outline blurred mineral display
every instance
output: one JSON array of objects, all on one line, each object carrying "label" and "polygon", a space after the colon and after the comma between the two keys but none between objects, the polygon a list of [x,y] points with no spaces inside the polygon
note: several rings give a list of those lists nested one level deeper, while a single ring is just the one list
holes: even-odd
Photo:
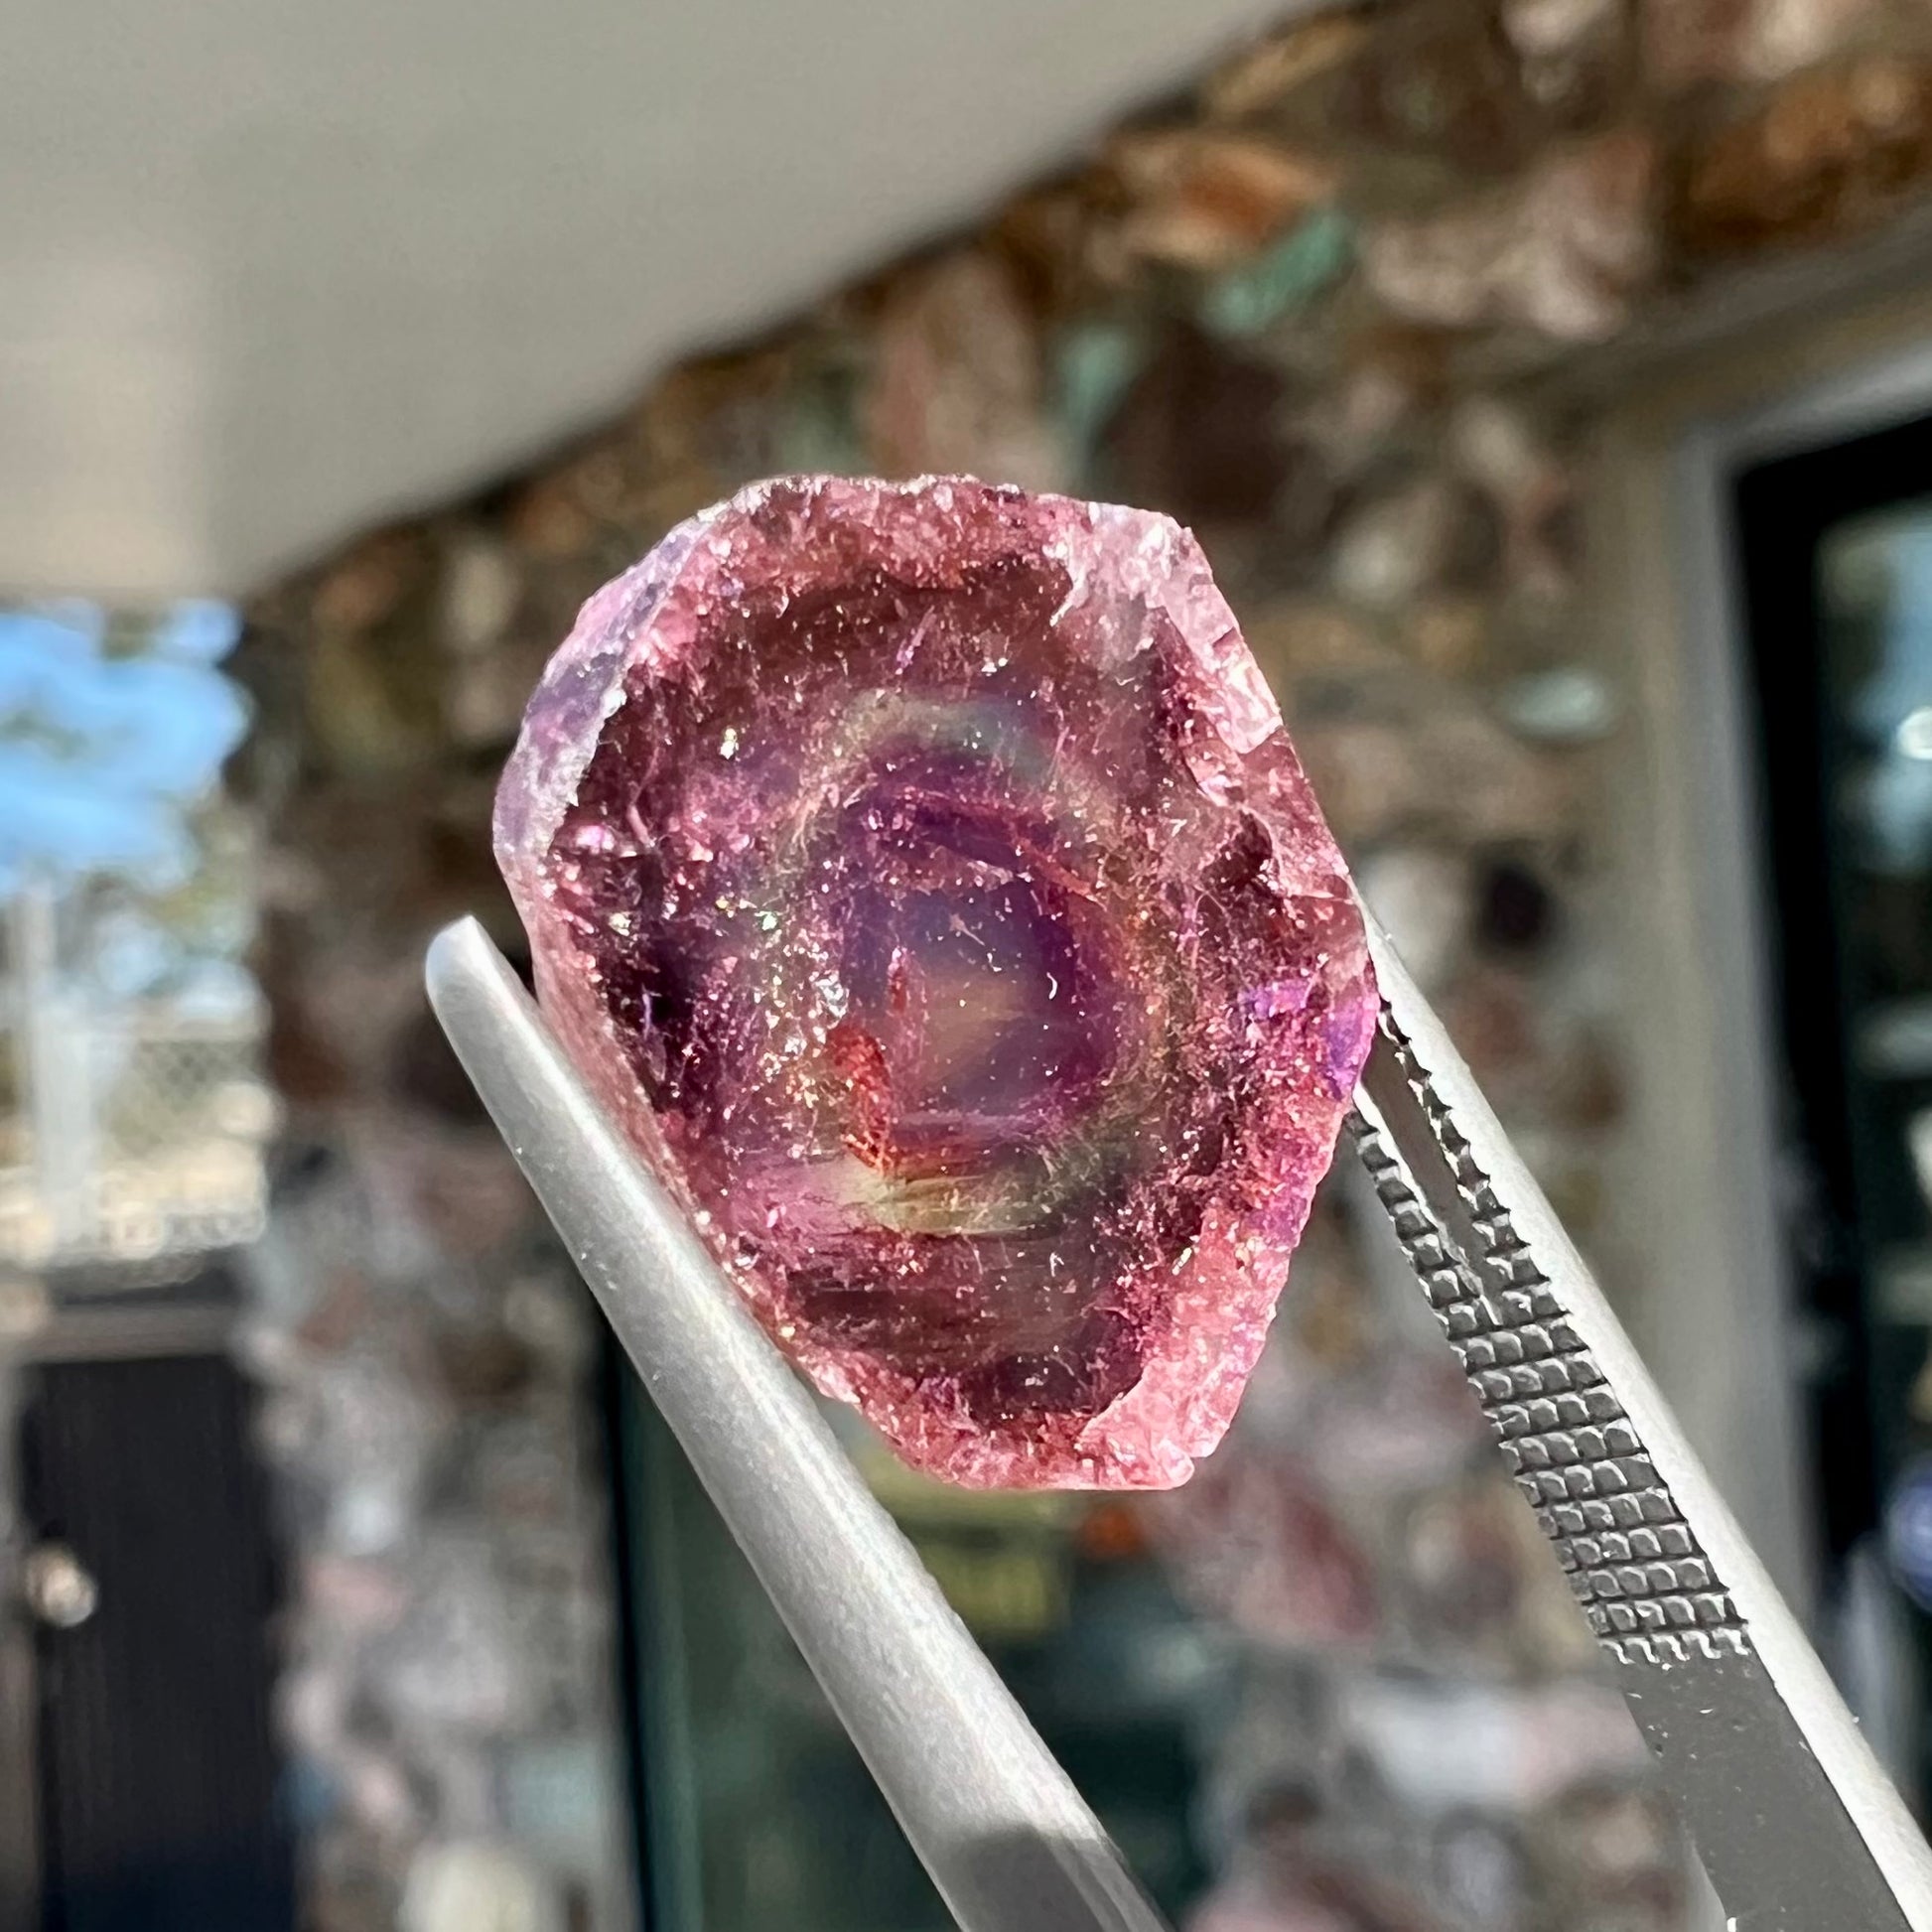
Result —
[{"label": "blurred mineral display", "polygon": [[1776,80],[1811,66],[1838,49],[1880,8],[1880,0],[1641,0],[1641,45],[1648,78],[1661,89]]},{"label": "blurred mineral display", "polygon": [[1199,99],[1203,118],[1210,122],[1243,120],[1278,106],[1317,76],[1326,73],[1359,52],[1369,29],[1360,14],[1342,10],[1295,23],[1245,49],[1208,76],[1200,88]]},{"label": "blurred mineral display", "polygon": [[1520,64],[1525,90],[1539,103],[1579,112],[1600,106],[1619,76],[1629,41],[1627,10],[1622,0],[1504,0],[1499,14],[1503,31]]},{"label": "blurred mineral display", "polygon": [[[603,429],[491,490],[369,535],[257,600],[239,663],[262,719],[247,765],[271,836],[262,967],[288,1129],[251,1335],[296,1542],[285,1704],[299,1761],[313,1921],[339,1932],[451,1922],[625,1927],[592,1321],[420,1012],[420,947],[440,919],[473,908],[513,948],[518,931],[486,860],[488,788],[536,672],[586,597],[691,513],[763,474],[955,470],[1170,512],[1194,528],[1278,697],[1340,846],[1544,1177],[1588,1237],[1625,1136],[1620,989],[1586,906],[1621,889],[1594,829],[1632,679],[1580,601],[1579,458],[1603,351],[1722,296],[1738,258],[1844,242],[1921,208],[1932,156],[1932,19],[1918,0],[1403,0],[1297,19],[1173,88],[1055,177],[763,338],[670,370]],[[1217,1875],[1176,1911],[1220,1932],[1402,1926],[1679,1932],[1683,1867],[1617,1710],[1593,1687],[1566,1590],[1489,1479],[1491,1454],[1410,1288],[1356,1210],[1345,1162],[1315,1208],[1285,1309],[1229,1437],[1190,1487],[995,1551],[981,1522],[938,1558],[988,1633],[1051,1624],[1079,1562],[1163,1580],[1227,1677],[1190,1723],[1202,1802],[1169,1807]],[[1475,1780],[1468,1736],[1537,1774]],[[1117,1699],[1134,1691],[1126,1642],[1104,1675]]]},{"label": "blurred mineral display", "polygon": [[873,377],[864,408],[869,460],[884,475],[962,474],[996,477],[1035,488],[1052,488],[1064,481],[1061,455],[1043,410],[1042,348],[1013,273],[990,255],[963,251],[907,278],[892,293],[879,320]]},{"label": "blurred mineral display", "polygon": [[1932,170],[1932,61],[1882,54],[1800,76],[1715,134],[1690,156],[1678,218],[1686,246],[1718,253],[1828,240],[1871,226],[1898,209]]},{"label": "blurred mineral display", "polygon": [[1592,342],[1612,336],[1629,317],[1628,300],[1650,275],[1655,257],[1650,208],[1654,172],[1654,142],[1639,129],[1617,129],[1540,161],[1507,188],[1481,193],[1431,215],[1388,221],[1372,231],[1363,242],[1364,270],[1372,290],[1394,313],[1414,322],[1452,328],[1517,324],[1565,342]]},{"label": "blurred mineral display", "polygon": [[1208,271],[1240,265],[1330,197],[1336,184],[1333,169],[1322,161],[1241,134],[1172,128],[1119,135],[1101,158],[1125,207],[1114,227],[1112,241],[1126,261]]}]

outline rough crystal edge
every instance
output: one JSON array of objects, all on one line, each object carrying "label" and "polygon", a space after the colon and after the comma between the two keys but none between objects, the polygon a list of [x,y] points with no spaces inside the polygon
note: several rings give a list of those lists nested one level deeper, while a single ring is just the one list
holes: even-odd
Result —
[{"label": "rough crystal edge", "polygon": [[[498,789],[492,830],[496,857],[531,938],[538,994],[563,1043],[598,1098],[699,1228],[708,1224],[633,1078],[616,1030],[587,979],[548,971],[546,938],[569,944],[542,879],[542,859],[572,805],[607,721],[623,703],[625,677],[644,652],[638,641],[660,617],[706,531],[728,516],[756,516],[788,492],[816,503],[832,492],[860,502],[959,487],[991,502],[1049,508],[1086,530],[1139,523],[1127,585],[1166,612],[1196,665],[1202,713],[1238,758],[1276,739],[1307,789],[1276,702],[1191,532],[1160,512],[1033,492],[962,477],[930,476],[899,482],[861,478],[787,476],[759,481],[674,527],[641,561],[589,597],[534,692]],[[1172,1314],[1172,1335],[1189,1338],[1185,1350],[1156,1345],[1136,1386],[1078,1427],[1071,1446],[1079,1467],[1036,1474],[1029,1449],[990,1439],[973,1426],[948,1427],[913,1380],[868,1370],[874,1387],[893,1390],[897,1409],[918,1415],[917,1431],[893,1435],[894,1449],[910,1464],[970,1486],[1109,1489],[1176,1488],[1221,1441],[1274,1318],[1294,1248],[1284,1228],[1263,1272],[1232,1251],[1233,1234],[1221,1229],[1217,1272],[1197,1265]],[[817,1389],[836,1400],[857,1403],[847,1351],[793,1336],[787,1349]],[[1339,870],[1329,882],[1297,877],[1290,888],[1297,897],[1353,897]],[[1167,1452],[1150,1463],[1120,1453],[1122,1429],[1159,1441]],[[779,1314],[755,1278],[732,1277],[769,1328]],[[1346,1112],[1339,1104],[1316,1171],[1325,1173]],[[1176,1395],[1183,1354],[1193,1356],[1200,1372]],[[1373,968],[1366,968],[1362,1005],[1373,1024]],[[1173,1413],[1160,1427],[1147,1412],[1164,1406]],[[1087,592],[1078,579],[1063,611]],[[919,581],[915,560],[906,558],[908,580]]]}]

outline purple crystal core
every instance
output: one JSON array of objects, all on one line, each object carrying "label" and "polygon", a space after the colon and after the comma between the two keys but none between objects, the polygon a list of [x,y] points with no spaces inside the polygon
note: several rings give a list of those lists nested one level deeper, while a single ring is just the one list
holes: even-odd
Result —
[{"label": "purple crystal core", "polygon": [[534,696],[497,799],[496,853],[532,940],[539,995],[567,1048],[637,1147],[676,1191],[764,1323],[825,1392],[854,1402],[915,1466],[972,1484],[1154,1487],[1179,1483],[1224,1432],[1257,1354],[1369,1043],[1376,1000],[1361,924],[1342,866],[1258,670],[1192,537],[1159,515],[939,478],[908,484],[800,478],[759,485],[690,521],[589,602]]}]

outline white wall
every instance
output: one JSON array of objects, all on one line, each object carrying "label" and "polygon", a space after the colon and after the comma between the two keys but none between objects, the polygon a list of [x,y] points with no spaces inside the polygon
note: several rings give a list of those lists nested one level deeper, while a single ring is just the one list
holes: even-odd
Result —
[{"label": "white wall", "polygon": [[1069,156],[1121,109],[1169,89],[1239,35],[1289,10],[1282,0],[162,0],[159,5],[57,0],[12,12],[0,61],[0,589],[143,594],[237,590],[380,514],[485,479],[622,401],[665,358],[773,320],[842,278],[981,209],[1002,190]]}]

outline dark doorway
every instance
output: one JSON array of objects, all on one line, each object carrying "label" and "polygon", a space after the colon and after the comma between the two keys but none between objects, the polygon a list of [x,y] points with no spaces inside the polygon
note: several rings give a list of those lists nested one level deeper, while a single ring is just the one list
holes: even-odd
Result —
[{"label": "dark doorway", "polygon": [[[1794,1253],[1811,1318],[1812,1400],[1824,1548],[1841,1593],[1862,1553],[1884,1551],[1889,1583],[1924,1668],[1932,1663],[1932,417],[1750,468],[1735,479],[1733,501],[1757,713],[1761,813],[1774,892],[1775,959],[1795,1190]],[[1900,1712],[1915,1746],[1920,1794],[1932,1791],[1932,1727],[1922,1710]]]},{"label": "dark doorway", "polygon": [[41,1621],[38,1637],[41,1915],[44,1932],[275,1932],[294,1923],[291,1849],[281,1813],[271,1720],[273,1572],[266,1495],[247,1438],[248,1389],[232,1363],[217,1355],[55,1363],[29,1369],[21,1441],[25,1523],[40,1549],[69,1553],[94,1593],[69,1600],[67,1615]]}]

